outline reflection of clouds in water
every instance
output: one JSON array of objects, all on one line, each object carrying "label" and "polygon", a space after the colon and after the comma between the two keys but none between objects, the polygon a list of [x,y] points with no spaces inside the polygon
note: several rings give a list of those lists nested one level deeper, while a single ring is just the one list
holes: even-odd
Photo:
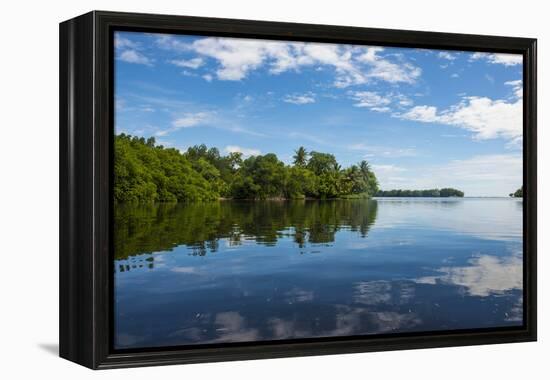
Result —
[{"label": "reflection of clouds in water", "polygon": [[361,307],[352,307],[340,305],[335,307],[336,311],[333,328],[322,330],[301,328],[298,320],[287,320],[280,318],[273,318],[269,320],[269,325],[272,331],[272,339],[288,339],[308,337],[329,337],[355,335],[365,334],[366,330],[370,334],[391,332],[396,330],[413,328],[422,322],[415,313],[400,313],[392,311],[383,311],[377,312]]},{"label": "reflection of clouds in water", "polygon": [[224,312],[216,314],[215,323],[218,327],[216,331],[220,335],[211,342],[233,342],[254,341],[260,339],[259,334],[257,329],[247,327],[245,319],[237,312],[231,312]]},{"label": "reflection of clouds in water", "polygon": [[189,266],[184,266],[180,267],[174,267],[170,269],[173,272],[179,273],[192,274],[197,273],[197,269],[195,267]]},{"label": "reflection of clouds in water", "polygon": [[[341,312],[336,315],[336,328],[327,334],[327,336],[340,336],[364,334],[367,330],[369,334],[376,333],[383,333],[401,329],[406,329],[422,323],[415,313],[407,313],[405,314],[392,311],[384,311],[374,312],[364,308],[353,308],[345,306],[340,307]],[[365,329],[366,324],[369,328]]]},{"label": "reflection of clouds in water", "polygon": [[505,313],[505,320],[511,322],[521,322],[523,319],[523,296],[520,296],[518,300],[510,310],[510,311]]},{"label": "reflection of clouds in water", "polygon": [[416,314],[412,313],[403,314],[395,312],[389,311],[381,312],[371,313],[376,317],[374,320],[376,324],[378,329],[376,332],[379,333],[388,332],[398,330],[405,328],[410,328],[414,326],[419,325],[421,321]]},{"label": "reflection of clouds in water", "polygon": [[293,288],[293,289],[285,293],[286,297],[286,302],[291,303],[305,302],[312,301],[314,297],[314,292],[312,291],[308,291],[301,289],[297,288]]},{"label": "reflection of clouds in water", "polygon": [[296,338],[311,337],[311,332],[298,328],[295,321],[286,320],[279,318],[271,318],[268,323],[273,333],[273,339],[287,339]]},{"label": "reflection of clouds in water", "polygon": [[354,285],[354,289],[355,289],[353,298],[356,303],[367,305],[386,304],[403,304],[407,303],[414,298],[415,294],[414,284],[404,281],[394,282],[379,280],[377,281],[365,281],[359,282]]},{"label": "reflection of clouds in water", "polygon": [[468,261],[472,265],[461,267],[443,267],[437,270],[443,274],[432,276],[426,276],[415,280],[415,282],[425,284],[436,284],[439,282],[447,283],[466,287],[470,295],[477,296],[487,296],[494,293],[500,294],[508,290],[517,289],[522,289],[523,264],[521,258],[515,255],[503,258],[487,255],[481,255]]},{"label": "reflection of clouds in water", "polygon": [[522,202],[511,199],[485,199],[481,198],[463,199],[420,199],[378,198],[378,213],[375,228],[381,229],[400,228],[413,228],[434,229],[454,232],[486,239],[504,241],[517,241],[522,238]]},{"label": "reflection of clouds in water", "polygon": [[391,300],[391,296],[390,292],[391,288],[391,284],[387,281],[370,281],[368,282],[360,282],[355,285],[354,301],[358,303],[369,305],[373,305],[381,303],[387,303]]}]

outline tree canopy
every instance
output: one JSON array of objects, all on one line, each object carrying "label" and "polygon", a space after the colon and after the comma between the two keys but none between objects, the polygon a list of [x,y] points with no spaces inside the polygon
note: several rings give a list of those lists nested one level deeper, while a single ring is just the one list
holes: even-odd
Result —
[{"label": "tree canopy", "polygon": [[314,198],[321,199],[355,197],[370,197],[378,192],[378,182],[368,163],[364,161],[343,169],[332,154],[313,151],[308,153],[304,147],[299,147],[295,152],[293,165],[285,165],[274,153],[252,156],[244,159],[241,153],[220,154],[218,149],[204,145],[192,146],[183,153],[176,149],[157,145],[153,137],[147,139],[122,134],[115,136],[114,191],[115,202],[170,202],[209,201],[221,198],[254,199],[282,198],[287,199]]}]

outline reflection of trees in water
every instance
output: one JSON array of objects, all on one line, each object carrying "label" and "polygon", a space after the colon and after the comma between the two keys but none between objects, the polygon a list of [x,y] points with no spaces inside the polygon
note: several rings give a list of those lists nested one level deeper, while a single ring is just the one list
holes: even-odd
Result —
[{"label": "reflection of trees in water", "polygon": [[195,255],[201,255],[218,250],[219,239],[227,239],[230,245],[240,245],[245,240],[252,240],[259,244],[274,246],[280,238],[290,237],[302,248],[309,244],[333,242],[338,231],[344,229],[356,232],[365,237],[376,218],[377,210],[377,202],[373,200],[334,200],[332,201],[223,201],[210,203],[141,205],[119,204],[115,205],[115,221],[114,242],[116,259],[123,259],[134,255],[172,249],[177,246],[184,244],[190,247]]}]

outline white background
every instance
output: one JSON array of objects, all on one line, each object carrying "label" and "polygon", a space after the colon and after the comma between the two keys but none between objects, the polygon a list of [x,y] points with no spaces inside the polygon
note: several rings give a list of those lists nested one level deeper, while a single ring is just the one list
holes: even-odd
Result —
[{"label": "white background", "polygon": [[[9,0],[3,3],[0,39],[1,58],[0,197],[1,246],[0,302],[0,376],[5,379],[30,378],[86,379],[91,378],[144,379],[154,377],[158,379],[192,378],[289,379],[299,378],[338,379],[358,378],[483,379],[547,378],[550,374],[547,314],[549,287],[546,253],[548,247],[549,203],[543,196],[549,188],[549,174],[546,164],[550,155],[550,138],[545,127],[546,89],[550,88],[546,71],[550,40],[549,11],[544,9],[545,1],[482,1],[478,0],[432,1],[413,0],[357,1],[239,0],[216,1],[212,0],[178,1],[152,0],[107,1],[103,0],[39,1]],[[94,9],[237,18],[418,30],[535,37],[539,39],[539,262],[539,343],[530,343],[300,358],[117,370],[94,372],[56,357],[58,326],[58,23]]]}]

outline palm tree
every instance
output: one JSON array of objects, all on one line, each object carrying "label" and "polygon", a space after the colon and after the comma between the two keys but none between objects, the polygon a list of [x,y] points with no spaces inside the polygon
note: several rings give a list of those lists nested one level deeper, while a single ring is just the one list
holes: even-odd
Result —
[{"label": "palm tree", "polygon": [[294,160],[294,165],[301,167],[302,167],[306,166],[307,162],[307,156],[308,154],[306,150],[303,146],[301,146],[296,150],[295,151],[295,155],[293,156]]},{"label": "palm tree", "polygon": [[363,175],[366,177],[367,177],[371,170],[370,165],[367,161],[364,160],[360,162],[359,166]]}]

